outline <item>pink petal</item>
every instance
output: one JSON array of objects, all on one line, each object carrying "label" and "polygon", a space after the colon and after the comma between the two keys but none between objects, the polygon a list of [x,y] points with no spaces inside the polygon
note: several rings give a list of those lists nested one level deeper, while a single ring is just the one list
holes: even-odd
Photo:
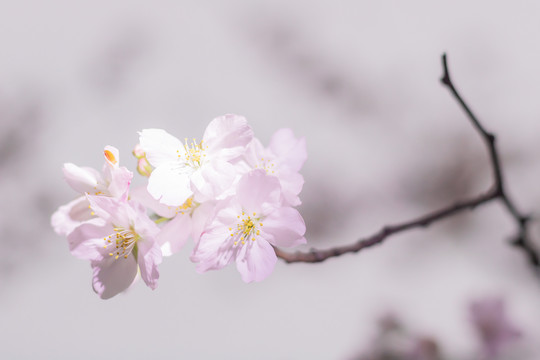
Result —
[{"label": "pink petal", "polygon": [[130,223],[133,227],[136,233],[138,233],[141,237],[146,238],[155,238],[160,231],[159,227],[158,227],[154,221],[150,219],[147,213],[147,209],[143,205],[138,202],[134,200],[129,200],[127,203],[126,210],[130,217]]},{"label": "pink petal", "polygon": [[240,273],[243,281],[247,282],[260,281],[269,276],[273,270],[277,261],[277,258],[274,250],[268,242],[260,238],[245,245],[240,252],[236,260],[237,269]]},{"label": "pink petal", "polygon": [[191,260],[198,263],[196,268],[197,272],[202,273],[207,271],[220,269],[228,265],[232,261],[236,251],[230,238],[230,232],[226,226],[217,226],[203,233],[191,257]]},{"label": "pink petal", "polygon": [[307,152],[305,138],[296,138],[292,130],[287,128],[283,128],[275,132],[271,139],[269,148],[279,159],[280,166],[287,167],[293,171],[299,171],[303,165],[307,158]]},{"label": "pink petal", "polygon": [[158,215],[162,217],[168,218],[172,218],[176,216],[177,211],[177,207],[163,204],[151,196],[148,191],[145,185],[141,187],[135,188],[130,190],[130,198],[140,203],[145,207],[150,209]]},{"label": "pink petal", "polygon": [[282,190],[282,195],[285,200],[286,204],[293,206],[297,206],[301,204],[301,202],[298,196],[302,189],[304,183],[304,179],[302,175],[297,172],[292,172],[288,170],[285,170],[280,172],[279,178]]},{"label": "pink petal", "polygon": [[296,209],[289,207],[284,207],[275,210],[264,219],[262,230],[271,236],[268,240],[274,245],[282,247],[291,247],[306,243],[304,236],[306,229],[304,221],[300,214]]},{"label": "pink petal", "polygon": [[264,161],[260,159],[268,159],[266,150],[258,138],[253,138],[246,148],[244,155],[246,160],[253,168],[257,165],[262,161]]},{"label": "pink petal", "polygon": [[160,247],[154,239],[151,238],[147,238],[138,242],[138,263],[142,278],[148,287],[149,287],[153,290],[157,287],[157,283],[159,276],[158,266],[162,261],[162,255]]},{"label": "pink petal", "polygon": [[213,154],[217,154],[225,160],[230,160],[242,154],[246,146],[253,139],[253,132],[251,128],[244,117],[232,114],[229,114],[213,119],[207,127],[203,137],[203,145],[208,146],[208,153]]},{"label": "pink petal", "polygon": [[163,256],[170,256],[179,251],[184,246],[192,231],[192,225],[191,216],[188,214],[178,214],[178,215],[162,227],[156,238],[156,240],[161,247]]},{"label": "pink petal", "polygon": [[126,211],[127,204],[117,199],[105,196],[97,196],[87,195],[87,198],[94,213],[99,217],[110,223],[114,223],[116,226],[120,226],[125,228],[129,228],[130,224],[130,214]]},{"label": "pink petal", "polygon": [[216,207],[215,202],[205,202],[194,209],[191,216],[192,220],[192,236],[195,242],[198,242],[205,228],[208,227],[209,223],[215,215]]},{"label": "pink petal", "polygon": [[207,163],[197,171],[192,174],[191,179],[192,188],[195,194],[195,198],[197,202],[203,202],[215,199],[224,192],[230,188],[236,177],[236,171],[234,166],[228,162],[219,159],[215,159],[209,163]]},{"label": "pink petal", "polygon": [[268,175],[264,170],[254,170],[242,176],[237,187],[237,195],[238,201],[243,208],[251,212],[266,213],[269,208],[273,208],[279,206],[280,200],[280,186],[279,181],[276,177]]},{"label": "pink petal", "polygon": [[108,258],[100,262],[96,262],[92,263],[93,273],[93,290],[103,299],[108,299],[127,289],[135,280],[137,273],[137,263],[134,256],[130,255],[127,259],[122,257],[118,259]]},{"label": "pink petal", "polygon": [[89,207],[89,203],[86,197],[82,196],[72,201],[65,205],[59,207],[57,211],[51,216],[51,224],[55,232],[60,235],[66,236],[70,233],[83,222],[93,218],[93,216]]},{"label": "pink petal", "polygon": [[110,250],[105,249],[106,241],[103,239],[114,232],[114,231],[111,225],[105,223],[104,219],[96,218],[90,220],[74,229],[67,237],[70,251],[77,258],[85,260],[99,261],[106,257]]},{"label": "pink petal", "polygon": [[124,167],[113,168],[111,174],[111,179],[108,188],[109,194],[113,197],[120,198],[128,192],[129,188],[131,182],[133,177],[133,173]]}]

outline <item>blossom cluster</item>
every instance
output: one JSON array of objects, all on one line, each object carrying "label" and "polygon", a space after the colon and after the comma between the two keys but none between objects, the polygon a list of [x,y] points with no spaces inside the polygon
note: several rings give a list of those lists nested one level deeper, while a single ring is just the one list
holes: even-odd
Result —
[{"label": "blossom cluster", "polygon": [[200,142],[193,138],[182,141],[161,129],[145,129],[139,132],[139,143],[133,152],[137,160],[137,171],[148,178],[147,186],[131,187],[133,173],[120,164],[119,150],[107,145],[104,150],[105,162],[101,171],[68,163],[63,166],[64,179],[81,196],[56,210],[50,222],[57,233],[67,237],[70,251],[75,257],[89,261],[93,270],[93,289],[102,298],[110,298],[130,287],[139,277],[152,289],[156,288],[159,276],[158,266],[163,258],[177,253],[190,238],[195,242],[190,258],[199,273],[223,268],[234,261],[244,282],[261,281],[272,272],[277,259],[273,246],[290,247],[305,243],[305,225],[300,213],[294,208],[301,203],[299,197],[304,181],[299,172],[307,157],[305,138],[296,138],[291,129],[280,129],[272,137],[267,148],[256,138],[244,117],[229,114],[216,118],[208,125]]}]

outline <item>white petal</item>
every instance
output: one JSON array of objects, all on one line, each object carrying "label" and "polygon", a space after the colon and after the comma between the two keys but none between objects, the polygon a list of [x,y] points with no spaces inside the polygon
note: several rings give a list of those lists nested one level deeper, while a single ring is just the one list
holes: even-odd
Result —
[{"label": "white petal", "polygon": [[181,173],[169,166],[162,166],[155,169],[150,176],[147,189],[152,196],[164,204],[172,206],[181,206],[193,193],[190,186],[190,180],[189,175]]},{"label": "white petal", "polygon": [[180,140],[161,129],[144,129],[139,133],[140,137],[139,139],[141,147],[146,154],[146,157],[152,166],[157,167],[169,163],[177,161],[178,157],[178,151],[183,153],[184,147]]},{"label": "white petal", "polygon": [[80,167],[71,163],[65,163],[63,169],[64,177],[67,183],[76,191],[82,194],[87,193],[95,193],[98,183],[99,175],[96,170],[90,168],[86,168]]}]

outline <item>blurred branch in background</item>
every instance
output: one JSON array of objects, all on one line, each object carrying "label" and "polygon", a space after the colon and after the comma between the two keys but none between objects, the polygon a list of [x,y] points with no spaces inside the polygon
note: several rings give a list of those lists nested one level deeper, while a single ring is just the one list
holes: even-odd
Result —
[{"label": "blurred branch in background", "polygon": [[299,262],[318,263],[332,257],[336,257],[348,253],[355,253],[365,248],[382,243],[385,239],[391,235],[415,228],[426,227],[435,222],[456,214],[467,209],[471,210],[482,204],[498,199],[502,202],[510,215],[515,221],[518,229],[517,234],[511,243],[523,251],[527,256],[530,263],[537,270],[540,266],[539,255],[529,239],[528,225],[531,219],[529,216],[521,213],[507,194],[498,151],[496,146],[494,134],[488,132],[473,113],[455,88],[451,79],[448,68],[446,54],[442,55],[443,74],[441,81],[451,92],[466,113],[473,126],[482,138],[488,149],[494,179],[494,183],[489,191],[467,200],[457,202],[454,204],[427,214],[413,220],[399,224],[386,226],[376,233],[366,238],[359,240],[352,244],[323,250],[312,249],[308,252],[302,252],[288,253],[276,248],[276,255],[287,263]]}]

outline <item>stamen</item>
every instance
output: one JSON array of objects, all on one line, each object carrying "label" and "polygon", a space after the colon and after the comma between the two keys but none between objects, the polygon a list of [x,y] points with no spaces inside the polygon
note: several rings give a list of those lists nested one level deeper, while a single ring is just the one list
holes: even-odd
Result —
[{"label": "stamen", "polygon": [[[140,238],[140,236],[131,228],[127,230],[121,227],[115,227],[112,229],[116,232],[106,237],[104,237],[104,241],[106,241],[104,248],[114,244],[115,250],[116,248],[116,253],[112,252],[109,253],[109,256],[115,256],[115,261],[121,256],[125,259],[127,259]],[[114,236],[114,242],[110,240]]]},{"label": "stamen", "polygon": [[256,226],[262,226],[263,222],[255,222],[261,220],[255,217],[257,212],[253,212],[254,219],[250,215],[246,215],[245,211],[242,211],[242,215],[238,215],[237,218],[241,220],[236,223],[236,231],[234,232],[232,231],[232,227],[229,227],[229,231],[231,231],[230,236],[235,238],[234,246],[237,246],[239,242],[243,245],[250,239],[255,242],[256,237],[260,235],[260,231]]}]

